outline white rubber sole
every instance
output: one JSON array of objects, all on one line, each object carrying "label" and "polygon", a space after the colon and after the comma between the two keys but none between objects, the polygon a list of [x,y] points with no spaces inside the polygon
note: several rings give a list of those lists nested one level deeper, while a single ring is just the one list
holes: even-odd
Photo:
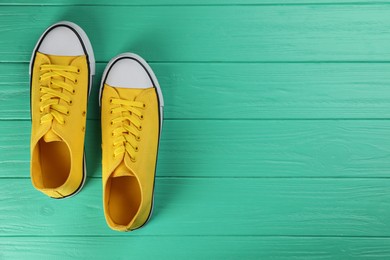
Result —
[{"label": "white rubber sole", "polygon": [[[91,92],[93,77],[95,74],[95,59],[93,49],[89,39],[87,35],[81,27],[74,23],[67,21],[61,21],[48,27],[40,37],[35,46],[32,53],[30,60],[29,70],[30,80],[31,81],[31,76],[32,67],[34,63],[34,59],[37,51],[43,38],[47,33],[49,31],[54,27],[56,27],[60,25],[64,25],[71,28],[77,32],[78,36],[80,36],[83,45],[87,53],[89,65],[90,73],[88,97],[88,100]],[[58,199],[63,199],[70,198],[78,194],[82,189],[85,183],[87,175],[86,160],[85,152],[84,150],[83,161],[84,161],[83,166],[84,173],[82,182],[80,186],[76,192],[68,196],[61,198],[55,198]],[[31,83],[30,81],[30,87]]]},{"label": "white rubber sole", "polygon": [[[108,73],[113,64],[119,59],[124,58],[129,58],[134,59],[141,63],[142,65],[147,71],[152,80],[153,83],[156,89],[159,101],[160,123],[159,139],[159,143],[160,143],[162,127],[163,119],[163,112],[164,102],[162,93],[161,88],[157,79],[152,69],[144,59],[138,55],[133,53],[127,52],[128,53],[123,53],[116,56],[109,61],[104,70],[102,77],[99,93],[99,106],[101,106],[101,97],[104,84]],[[154,186],[153,188],[152,203],[151,207],[151,211],[147,219],[144,224],[137,228],[130,231],[132,231],[141,228],[149,222],[153,213],[154,203]],[[155,183],[156,175],[154,181]]]}]

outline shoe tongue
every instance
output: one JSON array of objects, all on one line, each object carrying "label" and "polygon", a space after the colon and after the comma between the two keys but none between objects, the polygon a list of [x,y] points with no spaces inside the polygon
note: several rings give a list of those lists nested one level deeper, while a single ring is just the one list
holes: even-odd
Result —
[{"label": "shoe tongue", "polygon": [[75,58],[74,56],[60,56],[44,54],[50,59],[51,63],[52,64],[61,65],[65,66],[70,65]]},{"label": "shoe tongue", "polygon": [[124,161],[122,161],[119,165],[114,171],[112,175],[112,177],[116,177],[129,176],[134,176],[133,172],[125,165]]},{"label": "shoe tongue", "polygon": [[112,88],[116,91],[121,98],[124,98],[128,100],[135,100],[138,95],[144,91],[144,89],[131,89],[131,91],[129,91],[129,88],[117,87]]},{"label": "shoe tongue", "polygon": [[62,140],[53,130],[49,130],[43,137],[44,141],[48,143],[49,142],[58,141],[62,141]]}]

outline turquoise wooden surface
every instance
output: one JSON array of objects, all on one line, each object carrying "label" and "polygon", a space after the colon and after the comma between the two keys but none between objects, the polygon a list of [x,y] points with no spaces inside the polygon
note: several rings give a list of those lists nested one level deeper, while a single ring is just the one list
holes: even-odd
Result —
[{"label": "turquoise wooden surface", "polygon": [[[274,64],[252,63],[159,63],[151,64],[164,88],[165,100],[169,105],[164,110],[166,119],[290,119],[379,118],[390,118],[390,93],[387,89],[390,84],[390,64],[384,63],[302,63],[278,63]],[[29,119],[29,80],[25,73],[28,68],[28,63],[0,63],[1,78],[0,87],[0,94],[9,102],[0,102],[0,119]],[[98,92],[101,74],[106,63],[98,63],[97,68],[97,75],[93,89],[87,118],[94,119],[99,119],[98,98]]]},{"label": "turquoise wooden surface", "polygon": [[[186,0],[113,1],[97,0],[0,0],[0,259],[240,259],[390,259],[390,251],[390,1],[337,0]],[[97,61],[97,72],[89,105],[86,145],[89,178],[83,191],[74,198],[62,201],[48,199],[32,188],[29,177],[29,140],[30,136],[28,62],[33,46],[46,26],[63,19],[74,21],[84,28],[92,41]],[[139,53],[149,61],[161,83],[164,92],[166,119],[161,140],[156,187],[156,204],[153,218],[146,227],[130,234],[113,232],[106,226],[102,209],[100,135],[97,92],[102,70],[111,57],[125,50]]]}]

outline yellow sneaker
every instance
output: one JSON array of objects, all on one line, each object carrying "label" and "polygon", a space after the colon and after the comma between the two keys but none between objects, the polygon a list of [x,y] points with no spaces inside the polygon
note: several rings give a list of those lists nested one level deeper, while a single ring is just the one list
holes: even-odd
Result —
[{"label": "yellow sneaker", "polygon": [[158,148],[163,116],[163,98],[159,84],[151,68],[141,57],[130,53],[124,53],[112,59],[108,64],[103,74],[100,91],[102,135],[102,166],[103,198],[104,210],[107,223],[112,229],[120,231],[129,231],[142,227],[149,219],[152,212],[155,175]]},{"label": "yellow sneaker", "polygon": [[83,186],[86,176],[84,149],[84,140],[86,121],[86,114],[88,97],[95,69],[95,64],[92,47],[86,34],[80,27],[73,23],[67,22],[60,22],[48,28],[43,34],[36,45],[32,55],[30,66],[31,118],[32,122],[31,145],[31,178],[34,187],[48,196],[55,198],[64,198],[76,194]]}]

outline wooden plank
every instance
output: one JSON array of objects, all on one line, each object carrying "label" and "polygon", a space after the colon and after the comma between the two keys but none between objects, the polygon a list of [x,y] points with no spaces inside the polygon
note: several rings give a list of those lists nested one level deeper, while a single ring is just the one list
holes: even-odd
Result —
[{"label": "wooden plank", "polygon": [[238,6],[155,6],[151,8],[143,6],[76,6],[65,9],[60,6],[33,6],[26,9],[16,6],[3,6],[0,11],[0,24],[6,25],[1,29],[2,39],[0,46],[0,61],[28,61],[36,41],[46,27],[59,20],[71,20],[83,27],[90,36],[98,61],[106,61],[120,52],[133,51],[152,61],[167,61],[171,62],[184,61],[221,61],[225,62],[256,61],[390,61],[390,55],[390,28],[390,7],[386,4],[376,4],[374,5],[326,5],[314,6],[306,5]]},{"label": "wooden plank", "polygon": [[387,0],[382,0],[379,2],[374,2],[367,0],[343,0],[339,1],[335,0],[323,0],[319,1],[309,0],[188,0],[184,1],[176,0],[151,0],[147,1],[137,0],[130,1],[122,0],[117,0],[108,2],[107,0],[85,0],[81,3],[77,0],[41,0],[37,1],[33,0],[3,0],[0,5],[67,5],[73,5],[77,6],[82,5],[94,5],[113,6],[117,5],[126,6],[143,6],[176,5],[183,6],[190,5],[188,6],[211,5],[301,5],[305,4],[310,5],[337,4],[375,4],[379,3],[381,4],[390,2]]},{"label": "wooden plank", "polygon": [[[137,231],[136,235],[217,235],[221,236],[254,235],[277,236],[281,235],[300,236],[390,236],[390,179],[296,179],[210,178],[168,178],[166,179],[157,179],[154,215],[148,225]],[[129,235],[112,231],[108,228],[103,217],[101,193],[101,179],[90,179],[81,193],[75,198],[59,201],[48,198],[33,189],[28,179],[0,179],[0,212],[8,212],[0,215],[0,224],[1,236],[57,236],[80,235],[98,236],[115,235]]]},{"label": "wooden plank", "polygon": [[390,259],[390,238],[340,238],[302,237],[255,237],[235,236],[231,237],[217,236],[212,237],[208,236],[197,237],[183,236],[129,236],[122,237],[0,237],[0,257],[4,259],[40,259],[50,256],[56,259],[84,258],[88,256],[97,259],[122,259],[125,255],[137,259],[198,259],[202,258],[209,259],[266,259],[270,258],[275,259],[383,259]]},{"label": "wooden plank", "polygon": [[[158,163],[158,176],[165,177],[181,176],[186,177],[336,177],[388,177],[390,165],[390,139],[387,135],[390,131],[390,122],[386,120],[382,121],[361,120],[341,121],[234,121],[227,120],[215,121],[191,120],[175,121],[165,121],[163,130]],[[0,150],[1,154],[0,167],[0,177],[29,177],[29,156],[30,121],[0,121]],[[87,128],[86,147],[88,172],[90,177],[100,177],[101,172],[100,123],[96,121],[89,121]]]},{"label": "wooden plank", "polygon": [[[163,90],[165,102],[165,118],[197,118],[225,118],[254,119],[265,118],[269,119],[284,118],[390,118],[390,93],[388,89],[390,82],[390,64],[378,63],[351,63],[345,64],[341,63],[277,64],[269,64],[255,63],[251,64],[187,63],[151,63],[159,79]],[[29,119],[30,115],[29,109],[29,91],[28,64],[16,64],[0,63],[0,101],[0,119]],[[99,119],[98,94],[101,74],[106,64],[97,64],[97,76],[94,81],[87,118]]]}]

